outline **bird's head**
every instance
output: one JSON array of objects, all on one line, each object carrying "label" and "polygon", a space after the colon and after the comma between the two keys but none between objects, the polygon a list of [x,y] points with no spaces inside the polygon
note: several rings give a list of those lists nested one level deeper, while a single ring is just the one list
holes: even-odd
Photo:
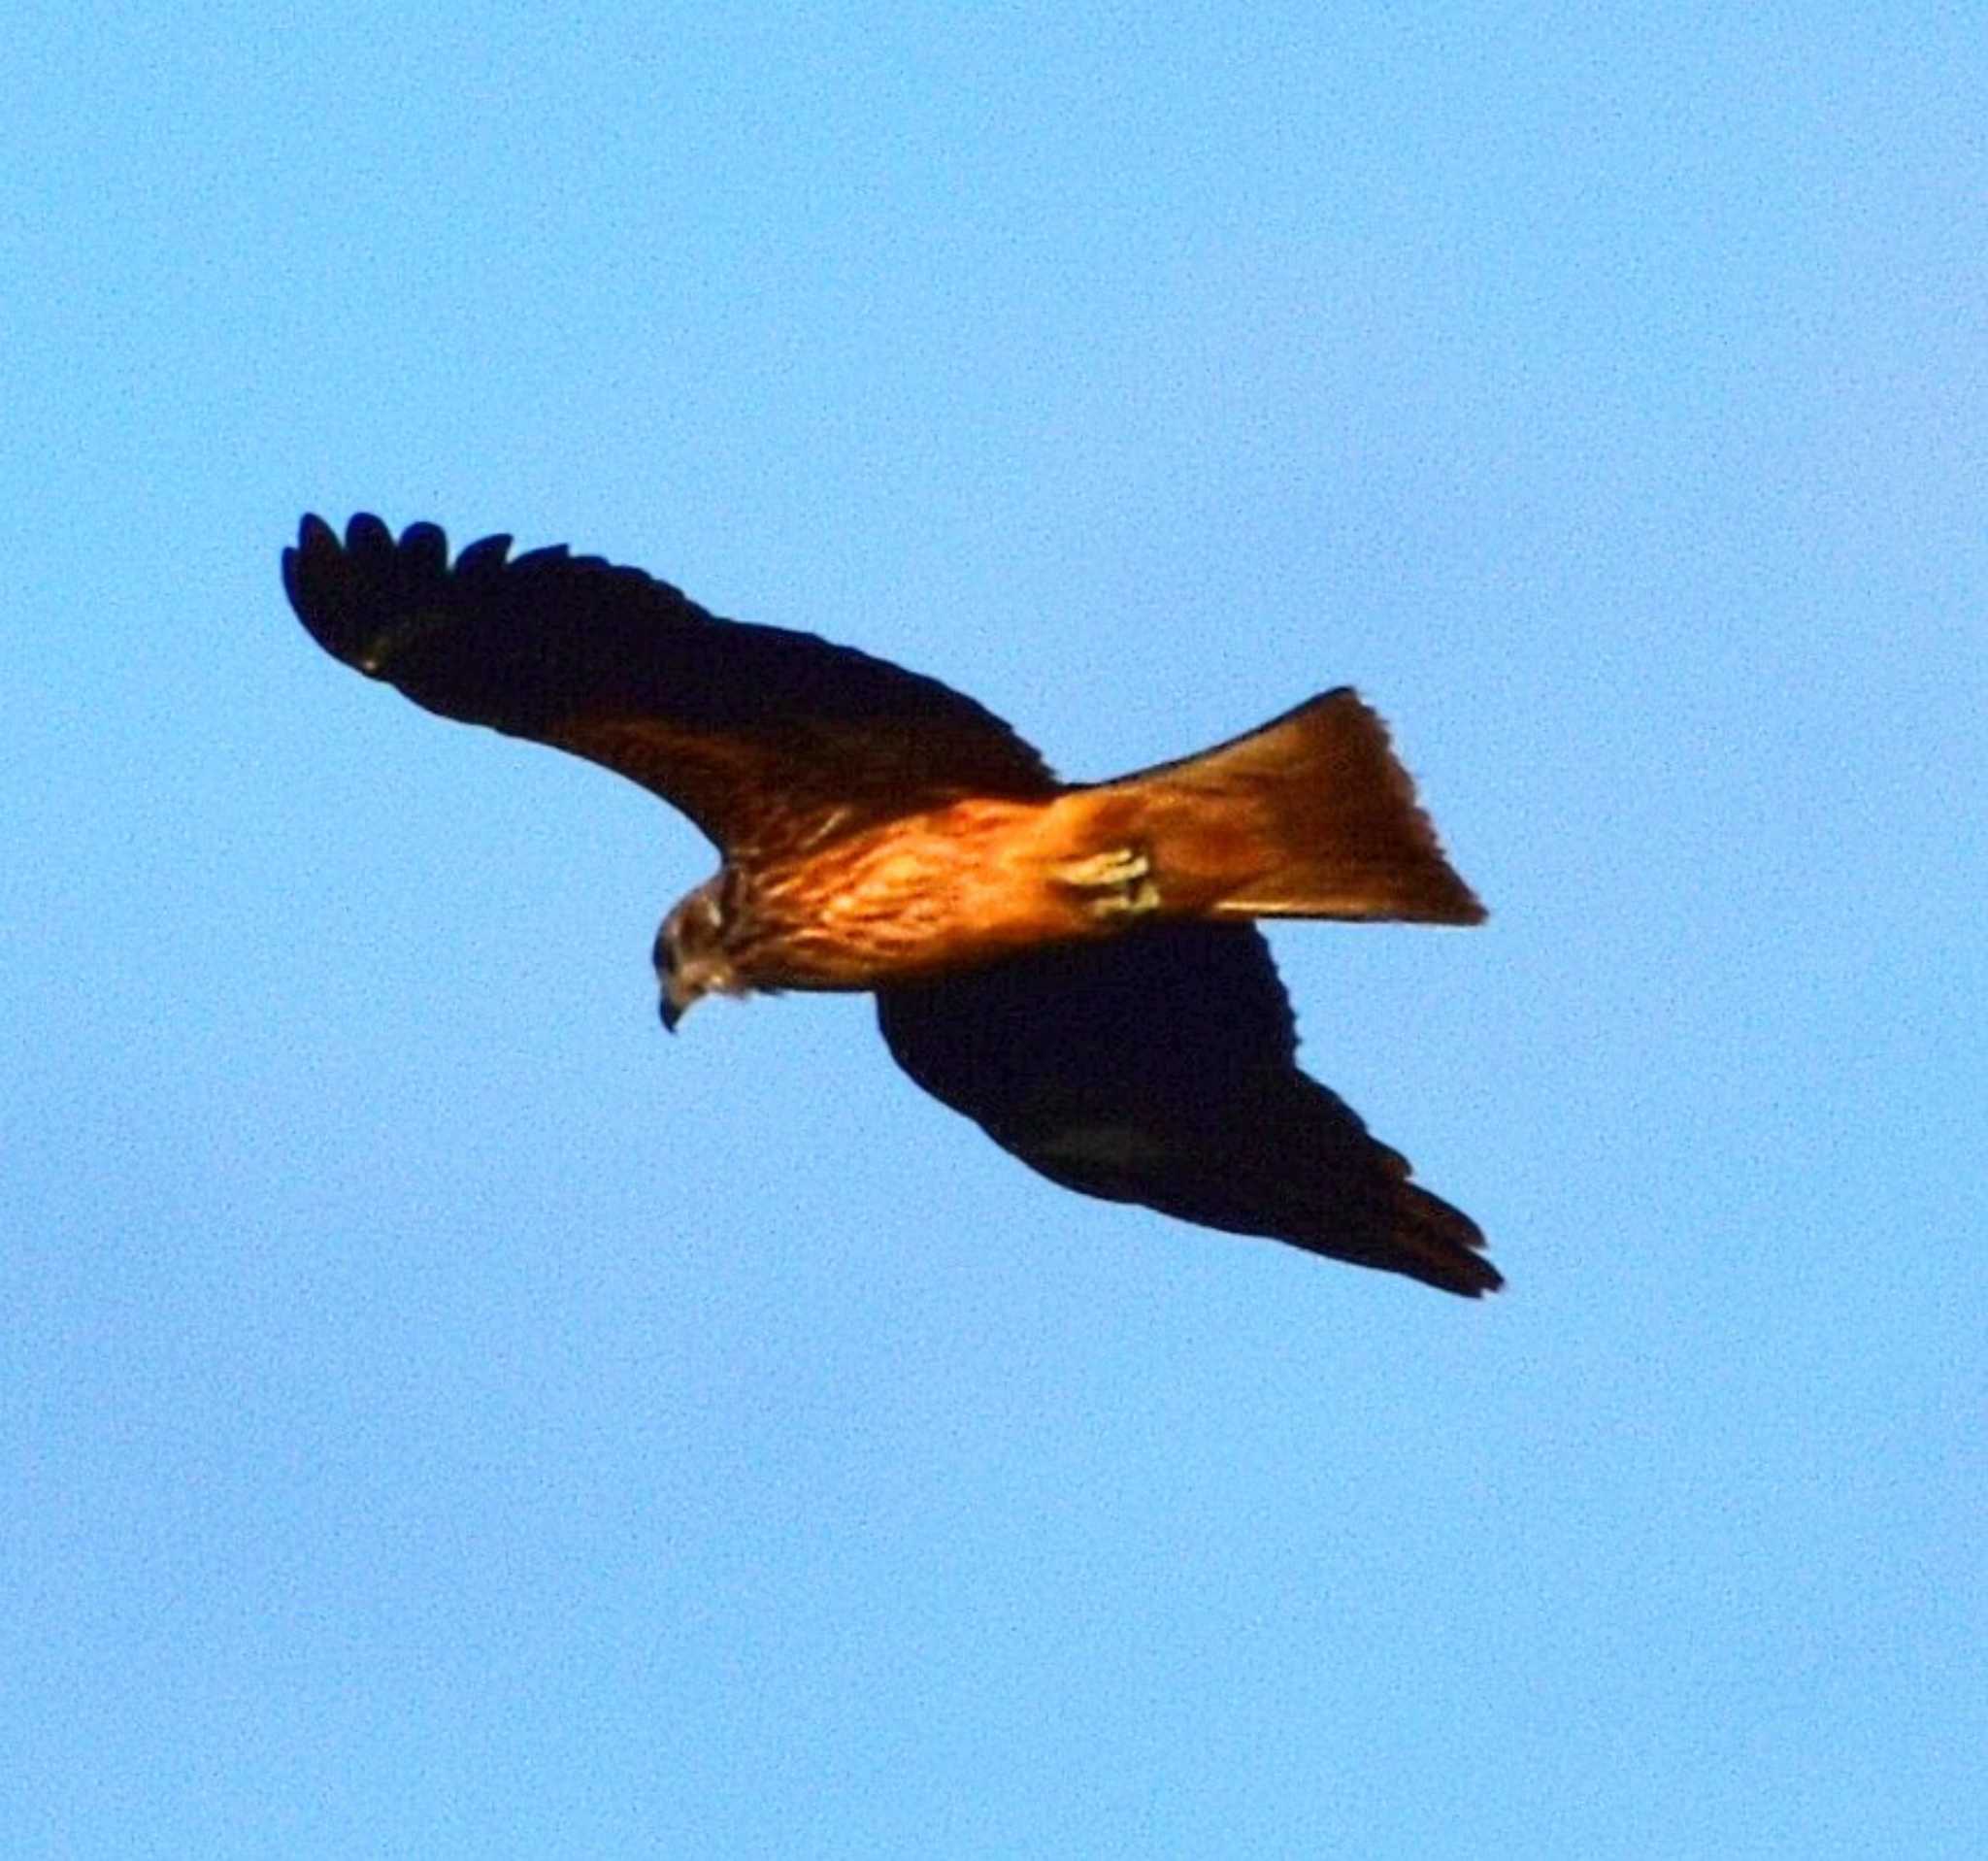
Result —
[{"label": "bird's head", "polygon": [[726,922],[720,874],[685,896],[667,914],[657,932],[652,954],[660,990],[660,1014],[664,1027],[672,1032],[693,1002],[712,992],[743,997],[748,989],[738,974],[726,945]]}]

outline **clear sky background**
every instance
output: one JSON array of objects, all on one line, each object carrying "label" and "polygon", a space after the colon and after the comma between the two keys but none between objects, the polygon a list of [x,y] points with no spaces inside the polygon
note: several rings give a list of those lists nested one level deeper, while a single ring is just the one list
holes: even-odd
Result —
[{"label": "clear sky background", "polygon": [[[772,6],[32,9],[0,48],[0,521],[8,571],[0,683],[0,1849],[12,1856],[732,1854],[1976,1855],[1988,1818],[1983,1399],[1988,837],[1988,35],[1975,6],[1270,5]],[[1011,718],[1071,775],[1102,776],[1208,744],[1340,681],[1379,706],[1492,922],[1478,933],[1292,925],[1274,933],[1311,1065],[1485,1226],[1511,1290],[1486,1305],[1057,1192],[893,1071],[860,998],[712,1005],[665,1039],[646,958],[657,917],[712,861],[685,822],[587,765],[433,718],[321,656],[282,604],[276,560],[305,508],[572,544],[651,568],[725,614],[811,628],[946,678]]]}]

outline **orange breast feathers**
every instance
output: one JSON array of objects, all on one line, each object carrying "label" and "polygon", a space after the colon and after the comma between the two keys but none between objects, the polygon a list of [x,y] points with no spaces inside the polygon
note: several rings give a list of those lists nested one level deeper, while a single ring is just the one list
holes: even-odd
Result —
[{"label": "orange breast feathers", "polygon": [[1143,859],[1130,847],[1100,849],[1091,810],[1070,807],[1079,796],[1069,793],[1041,803],[975,798],[884,824],[756,872],[746,904],[751,922],[745,952],[755,986],[867,989],[896,980],[976,965],[1026,947],[1111,932],[1159,903]]}]

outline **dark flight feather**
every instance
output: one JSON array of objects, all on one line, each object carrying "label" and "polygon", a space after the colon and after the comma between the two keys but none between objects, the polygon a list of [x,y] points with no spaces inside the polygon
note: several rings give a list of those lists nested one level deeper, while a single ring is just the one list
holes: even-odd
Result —
[{"label": "dark flight feather", "polygon": [[443,531],[417,522],[396,539],[376,516],[352,518],[344,543],[315,515],[304,518],[297,547],[282,553],[284,586],[303,623],[329,653],[441,714],[567,748],[639,781],[686,814],[725,851],[804,838],[836,810],[845,830],[969,794],[1024,797],[1049,793],[1054,781],[1039,754],[991,712],[941,682],[803,632],[717,619],[665,582],[555,547],[509,558],[509,538],[491,537],[466,547],[450,569]]},{"label": "dark flight feather", "polygon": [[1250,925],[1173,923],[1142,928],[1107,943],[1047,947],[981,969],[877,990],[879,1026],[893,1056],[920,1086],[982,1127],[1004,1148],[1064,1187],[1107,1199],[1137,1203],[1201,1225],[1286,1242],[1310,1251],[1408,1276],[1468,1297],[1497,1289],[1503,1279],[1481,1254],[1482,1232],[1458,1210],[1410,1181],[1407,1160],[1373,1138],[1352,1109],[1298,1068],[1292,1014],[1265,939]]}]

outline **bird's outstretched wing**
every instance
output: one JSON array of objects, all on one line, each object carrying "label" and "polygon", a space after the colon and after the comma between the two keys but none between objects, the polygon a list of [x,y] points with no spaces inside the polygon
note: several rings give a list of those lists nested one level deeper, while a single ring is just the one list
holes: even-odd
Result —
[{"label": "bird's outstretched wing", "polygon": [[1503,1279],[1481,1254],[1482,1233],[1465,1214],[1412,1182],[1407,1159],[1375,1139],[1345,1103],[1297,1068],[1293,1017],[1267,945],[1253,926],[1174,922],[1136,931],[1107,943],[1045,947],[987,968],[878,990],[880,1028],[894,1057],[920,1086],[977,1122],[1002,1147],[1065,1188],[1152,1209],[1216,1229],[1270,1238],[1474,1297],[1498,1288]]},{"label": "bird's outstretched wing", "polygon": [[660,580],[556,547],[511,558],[509,537],[491,537],[466,547],[451,564],[443,531],[417,522],[396,539],[376,516],[353,516],[343,541],[315,515],[304,517],[297,546],[282,552],[283,583],[299,618],[326,651],[437,713],[565,748],[629,777],[681,810],[724,851],[766,850],[826,837],[969,794],[1026,797],[1048,792],[1054,782],[1037,751],[983,707],[938,681],[804,633],[717,619]]}]

